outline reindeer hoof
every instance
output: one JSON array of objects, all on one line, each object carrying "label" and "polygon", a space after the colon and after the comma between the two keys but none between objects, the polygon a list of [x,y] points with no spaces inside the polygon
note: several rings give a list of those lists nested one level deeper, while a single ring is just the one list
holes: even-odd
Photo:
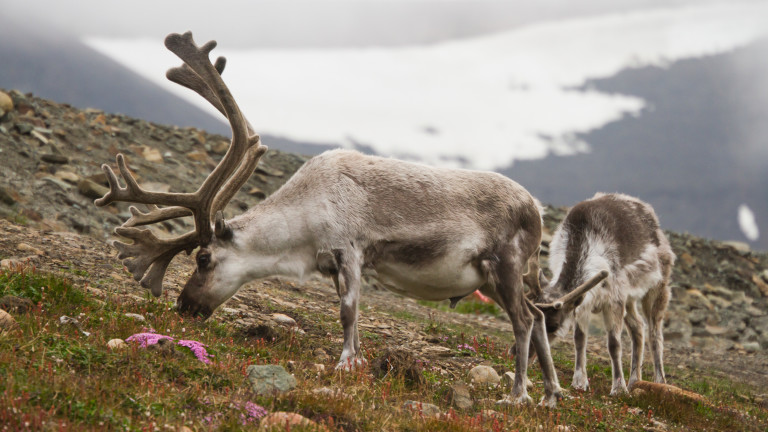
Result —
[{"label": "reindeer hoof", "polygon": [[543,396],[538,406],[549,408],[556,408],[558,401],[563,399],[565,397],[560,393],[558,392],[548,396]]},{"label": "reindeer hoof", "polygon": [[506,396],[502,399],[497,401],[495,405],[502,407],[517,406],[527,404],[533,404],[533,399],[526,394],[516,397]]},{"label": "reindeer hoof", "polygon": [[367,362],[364,358],[348,358],[345,360],[340,360],[335,369],[341,371],[351,371],[355,369],[364,368],[367,364]]},{"label": "reindeer hoof", "polygon": [[614,397],[616,396],[620,396],[628,393],[627,387],[624,385],[620,385],[622,386],[614,386],[610,392],[610,396]]}]

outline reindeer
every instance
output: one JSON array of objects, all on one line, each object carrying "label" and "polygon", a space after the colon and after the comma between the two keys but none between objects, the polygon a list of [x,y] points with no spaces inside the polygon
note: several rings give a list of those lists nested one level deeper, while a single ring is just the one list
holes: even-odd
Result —
[{"label": "reindeer", "polygon": [[[164,45],[184,61],[182,66],[168,70],[167,78],[200,94],[228,118],[232,131],[232,143],[221,161],[195,193],[157,193],[140,188],[121,155],[115,159],[126,186],[122,186],[110,166],[103,165],[111,190],[94,203],[101,207],[117,201],[147,204],[147,213],[131,207],[132,217],[114,231],[133,243],[115,242],[119,257],[137,281],[158,297],[162,292],[162,280],[172,258],[183,250],[190,254],[197,246],[196,267],[177,300],[177,311],[207,318],[247,281],[273,275],[302,277],[315,271],[331,277],[341,300],[340,313],[345,341],[337,368],[347,369],[362,364],[357,319],[362,276],[370,276],[392,291],[415,298],[431,300],[452,299],[452,304],[478,289],[495,300],[509,314],[518,343],[515,384],[505,403],[530,403],[524,383],[531,340],[542,367],[545,387],[544,405],[553,406],[562,395],[549,350],[543,315],[524,295],[523,272],[530,261],[537,265],[542,221],[537,202],[522,186],[499,174],[440,168],[341,150],[330,151],[310,159],[282,188],[244,214],[225,221],[221,211],[249,177],[266,149],[247,121],[221,78],[226,59],[220,57],[213,65],[207,57],[216,44],[214,40],[198,48],[190,33],[168,35]],[[188,215],[194,218],[195,230],[170,239],[160,239],[142,226]]]},{"label": "reindeer", "polygon": [[[611,359],[613,383],[610,395],[616,395],[627,392],[621,361],[621,343],[622,321],[627,324],[632,344],[631,367],[629,387],[641,379],[641,370],[643,359],[645,323],[638,315],[636,305],[640,302],[642,313],[649,324],[650,346],[654,364],[654,382],[664,383],[662,322],[670,296],[669,279],[675,256],[651,206],[625,194],[599,194],[574,206],[554,233],[550,246],[550,267],[554,276],[550,282],[539,270],[539,282],[533,281],[531,275],[526,275],[526,283],[532,288],[531,295],[541,301],[536,305],[544,312],[549,340],[565,336],[574,322],[575,364],[572,387],[581,390],[589,388],[586,367],[586,348],[589,313],[601,313],[606,327],[608,351]],[[573,290],[580,282],[589,278],[606,279],[600,286],[586,293]]]}]

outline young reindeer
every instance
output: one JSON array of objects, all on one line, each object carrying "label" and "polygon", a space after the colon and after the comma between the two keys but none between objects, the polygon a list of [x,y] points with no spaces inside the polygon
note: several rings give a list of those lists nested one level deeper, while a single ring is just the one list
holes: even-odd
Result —
[{"label": "young reindeer", "polygon": [[[621,343],[622,321],[627,324],[632,342],[631,368],[629,386],[640,380],[644,346],[644,320],[638,316],[636,305],[640,303],[642,312],[649,324],[650,345],[654,363],[654,381],[664,383],[662,321],[670,297],[669,280],[675,256],[651,206],[635,198],[620,194],[599,194],[572,207],[554,234],[550,246],[550,265],[554,278],[550,282],[539,272],[540,283],[529,283],[530,276],[525,280],[532,288],[532,296],[546,304],[536,303],[544,313],[550,340],[565,336],[574,322],[575,365],[572,387],[583,390],[588,388],[586,369],[586,348],[588,323],[591,312],[601,313],[606,327],[608,349],[612,364],[613,383],[610,395],[617,395],[627,391],[621,364]],[[578,293],[572,288],[594,275],[604,275],[608,278],[597,288],[587,293]],[[536,288],[543,285],[543,292]]]},{"label": "young reindeer", "polygon": [[[340,313],[345,338],[338,368],[353,367],[362,362],[357,325],[361,276],[369,275],[394,292],[419,299],[456,301],[478,289],[498,302],[511,318],[517,343],[515,384],[506,402],[519,403],[531,401],[524,386],[531,341],[541,363],[545,388],[544,404],[554,406],[561,395],[549,349],[542,313],[525,298],[522,277],[529,260],[536,265],[541,234],[541,217],[537,203],[523,187],[499,174],[438,168],[341,150],[327,152],[308,161],[281,189],[244,214],[225,222],[221,210],[248,178],[266,149],[245,119],[220,76],[226,62],[220,57],[213,66],[207,56],[215,46],[213,40],[198,49],[190,33],[169,35],[164,44],[185,62],[181,67],[169,70],[167,78],[199,93],[227,117],[232,127],[232,144],[221,162],[195,193],[161,193],[142,190],[129,171],[121,154],[116,161],[127,187],[122,187],[110,167],[104,164],[111,190],[95,204],[101,206],[117,201],[149,204],[147,214],[131,207],[132,217],[115,231],[134,243],[115,242],[120,258],[135,277],[156,296],[160,295],[166,267],[177,253],[200,247],[196,257],[197,267],[176,302],[179,312],[208,317],[247,281],[272,275],[302,276],[315,271],[331,276],[341,300]],[[196,230],[172,239],[160,239],[138,226],[193,215]]]}]

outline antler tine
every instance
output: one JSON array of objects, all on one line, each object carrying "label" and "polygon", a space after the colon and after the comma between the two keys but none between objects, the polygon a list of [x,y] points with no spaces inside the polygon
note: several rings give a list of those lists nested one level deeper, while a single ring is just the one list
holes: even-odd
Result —
[{"label": "antler tine", "polygon": [[94,201],[95,205],[100,206],[104,206],[116,201],[123,201],[147,204],[158,204],[174,206],[179,206],[194,209],[198,207],[197,202],[198,200],[195,194],[183,193],[168,193],[147,191],[140,187],[125,163],[125,157],[121,154],[117,154],[116,160],[120,173],[126,183],[126,187],[121,187],[117,177],[109,165],[103,163],[102,168],[106,175],[110,189],[103,197]]},{"label": "antler tine", "polygon": [[193,213],[190,209],[182,207],[170,207],[160,208],[155,205],[148,205],[149,209],[148,213],[144,213],[134,206],[130,206],[129,210],[132,215],[126,222],[122,224],[122,227],[132,227],[151,224],[181,217],[193,216]]},{"label": "antler tine", "polygon": [[131,227],[118,227],[115,231],[118,235],[133,240],[132,244],[116,241],[112,244],[119,250],[118,259],[122,260],[135,280],[139,281],[143,287],[149,288],[154,296],[159,296],[162,291],[162,280],[168,266],[173,257],[182,251],[190,252],[198,245],[198,240],[194,231],[189,232],[179,237],[168,239],[159,239],[150,230]]},{"label": "antler tine", "polygon": [[565,304],[577,298],[596,286],[606,278],[607,278],[610,272],[603,270],[578,287],[564,295],[564,296],[553,302],[548,304],[543,304],[537,303],[536,306],[540,308],[553,307],[556,309],[560,309]]}]

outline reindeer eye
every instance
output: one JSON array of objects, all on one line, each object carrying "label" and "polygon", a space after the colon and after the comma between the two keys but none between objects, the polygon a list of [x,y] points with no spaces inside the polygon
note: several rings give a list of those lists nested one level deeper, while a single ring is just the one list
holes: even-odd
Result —
[{"label": "reindeer eye", "polygon": [[209,254],[202,254],[197,256],[197,265],[200,270],[204,270],[210,263],[211,258]]}]

